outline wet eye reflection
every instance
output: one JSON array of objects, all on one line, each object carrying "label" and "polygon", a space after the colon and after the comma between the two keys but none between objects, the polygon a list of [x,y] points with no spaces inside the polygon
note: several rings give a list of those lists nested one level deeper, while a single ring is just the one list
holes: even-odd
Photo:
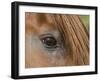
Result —
[{"label": "wet eye reflection", "polygon": [[52,35],[42,35],[40,38],[41,41],[46,48],[56,48],[57,46],[57,39]]}]

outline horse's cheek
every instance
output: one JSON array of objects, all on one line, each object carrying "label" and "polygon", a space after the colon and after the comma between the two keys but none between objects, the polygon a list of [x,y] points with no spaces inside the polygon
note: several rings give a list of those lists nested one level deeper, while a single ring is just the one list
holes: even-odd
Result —
[{"label": "horse's cheek", "polygon": [[25,62],[27,68],[28,67],[35,67],[48,66],[50,63],[48,56],[46,53],[46,51],[44,50],[40,40],[35,36],[28,36],[30,35],[26,36],[25,47],[25,60],[26,64]]}]

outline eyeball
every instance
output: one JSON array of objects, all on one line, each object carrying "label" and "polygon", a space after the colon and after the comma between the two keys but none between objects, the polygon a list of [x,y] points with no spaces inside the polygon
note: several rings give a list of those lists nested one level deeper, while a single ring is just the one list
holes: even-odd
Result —
[{"label": "eyeball", "polygon": [[55,37],[51,36],[47,36],[49,35],[41,37],[41,40],[43,44],[46,48],[56,48],[57,45],[57,41]]},{"label": "eyeball", "polygon": [[57,43],[56,39],[53,37],[46,37],[42,39],[42,42],[48,47],[55,47]]}]

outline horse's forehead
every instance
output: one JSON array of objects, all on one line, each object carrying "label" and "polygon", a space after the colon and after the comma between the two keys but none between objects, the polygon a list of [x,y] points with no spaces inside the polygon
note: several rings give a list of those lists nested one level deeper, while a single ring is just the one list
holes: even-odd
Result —
[{"label": "horse's forehead", "polygon": [[26,12],[25,16],[27,20],[28,20],[34,23],[38,23],[36,24],[39,25],[47,23],[53,23],[51,16],[51,14],[38,13]]},{"label": "horse's forehead", "polygon": [[42,32],[48,31],[46,32],[51,31],[57,28],[55,27],[50,14],[46,14],[38,13],[27,12],[26,14],[25,12],[25,19],[26,17],[25,22],[27,27],[31,27],[35,29],[35,31],[36,29],[39,34],[40,30]]}]

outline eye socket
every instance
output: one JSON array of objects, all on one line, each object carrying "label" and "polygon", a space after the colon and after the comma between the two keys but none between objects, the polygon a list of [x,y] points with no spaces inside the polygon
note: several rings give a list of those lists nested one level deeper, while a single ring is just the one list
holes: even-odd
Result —
[{"label": "eye socket", "polygon": [[46,48],[56,48],[57,46],[57,41],[55,37],[51,36],[45,36],[41,38],[42,43],[43,43]]}]

